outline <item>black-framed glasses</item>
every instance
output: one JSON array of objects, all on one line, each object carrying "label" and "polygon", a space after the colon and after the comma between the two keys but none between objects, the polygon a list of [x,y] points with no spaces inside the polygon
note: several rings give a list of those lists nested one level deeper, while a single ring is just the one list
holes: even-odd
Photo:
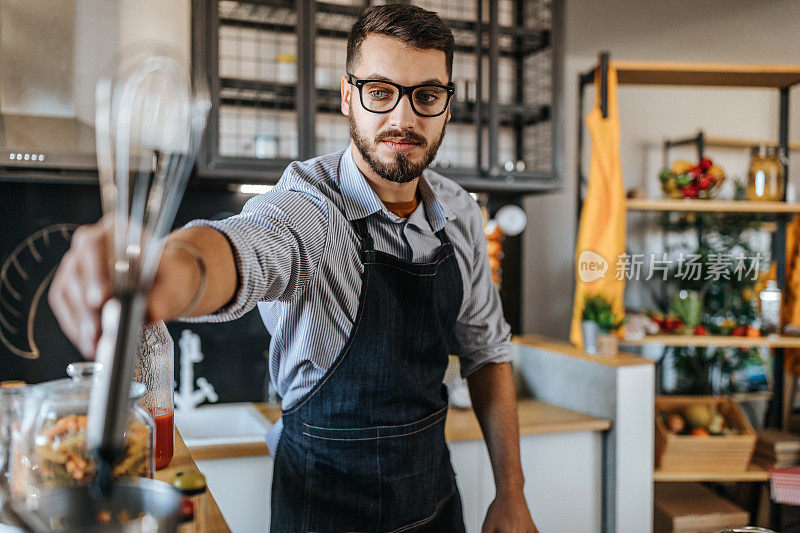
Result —
[{"label": "black-framed glasses", "polygon": [[436,84],[425,84],[410,86],[404,86],[390,81],[370,79],[359,79],[348,73],[348,83],[358,88],[362,107],[374,113],[389,113],[396,107],[403,95],[408,94],[411,106],[415,113],[424,117],[435,117],[444,113],[451,98],[455,91],[453,81],[446,85]]}]

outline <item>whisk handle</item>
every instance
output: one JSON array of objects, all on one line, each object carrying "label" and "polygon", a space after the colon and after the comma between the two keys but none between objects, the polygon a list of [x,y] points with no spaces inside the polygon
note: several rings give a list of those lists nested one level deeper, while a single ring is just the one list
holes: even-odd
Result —
[{"label": "whisk handle", "polygon": [[103,370],[93,384],[91,390],[87,424],[87,444],[98,456],[99,460],[112,464],[124,453],[124,432],[127,425],[130,401],[130,385],[133,379],[136,355],[145,314],[146,298],[141,292],[117,295],[105,304],[101,315],[102,334],[97,347],[97,359],[103,366]]}]

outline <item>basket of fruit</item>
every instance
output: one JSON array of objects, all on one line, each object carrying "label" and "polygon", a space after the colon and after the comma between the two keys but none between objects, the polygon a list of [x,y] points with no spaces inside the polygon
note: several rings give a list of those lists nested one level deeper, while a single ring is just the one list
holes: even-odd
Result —
[{"label": "basket of fruit", "polygon": [[656,466],[664,471],[745,471],[749,465],[758,436],[739,407],[731,398],[722,396],[658,396],[655,402],[655,452]]},{"label": "basket of fruit", "polygon": [[700,162],[696,165],[684,160],[677,160],[673,162],[670,168],[663,168],[659,175],[663,191],[668,198],[677,199],[710,199],[714,197],[725,178],[724,171],[713,163],[709,158],[702,158]]}]

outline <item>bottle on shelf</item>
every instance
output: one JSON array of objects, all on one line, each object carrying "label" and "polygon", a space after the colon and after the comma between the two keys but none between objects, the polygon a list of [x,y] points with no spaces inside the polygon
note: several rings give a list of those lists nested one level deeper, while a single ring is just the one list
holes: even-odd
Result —
[{"label": "bottle on shelf", "polygon": [[780,333],[780,312],[782,295],[781,290],[777,288],[777,283],[773,280],[769,280],[765,289],[761,291],[759,295],[760,301],[760,317],[762,329],[770,334],[776,334]]},{"label": "bottle on shelf", "polygon": [[748,175],[747,200],[781,201],[784,199],[784,172],[777,147],[761,145],[758,147],[754,147],[751,153],[751,159]]}]

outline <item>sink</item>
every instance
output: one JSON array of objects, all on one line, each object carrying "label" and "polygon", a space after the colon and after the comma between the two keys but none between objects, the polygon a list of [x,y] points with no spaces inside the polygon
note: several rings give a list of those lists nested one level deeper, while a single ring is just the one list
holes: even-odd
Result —
[{"label": "sink", "polygon": [[265,435],[272,424],[250,403],[230,403],[215,405],[207,405],[184,411],[176,410],[175,415],[175,423],[187,447],[192,447],[265,442]]}]

